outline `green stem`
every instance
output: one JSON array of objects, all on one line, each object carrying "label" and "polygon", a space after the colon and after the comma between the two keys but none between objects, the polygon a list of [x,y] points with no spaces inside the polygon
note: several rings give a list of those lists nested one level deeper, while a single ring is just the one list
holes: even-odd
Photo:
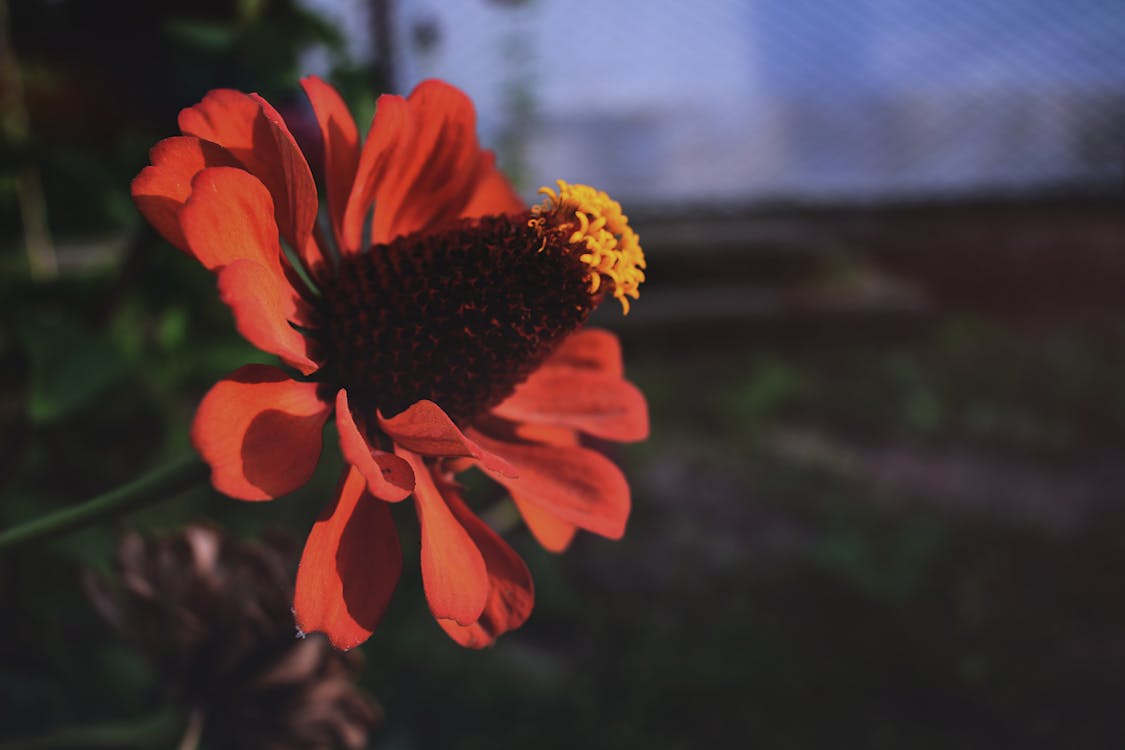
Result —
[{"label": "green stem", "polygon": [[197,750],[202,736],[204,721],[204,712],[199,708],[193,708],[190,714],[188,722],[177,750]]},{"label": "green stem", "polygon": [[509,499],[505,498],[484,509],[480,514],[481,519],[485,521],[496,533],[502,536],[514,530],[523,521],[514,503]]},{"label": "green stem", "polygon": [[140,748],[169,747],[184,725],[181,715],[177,712],[170,710],[135,722],[116,724],[106,724],[59,729],[48,734],[14,740],[0,741],[0,750],[74,750],[92,748]]},{"label": "green stem", "polygon": [[91,525],[98,521],[125,513],[136,508],[174,496],[207,478],[207,467],[193,454],[182,457],[123,486],[77,505],[70,506],[12,527],[0,532],[0,551],[33,541],[40,541]]}]

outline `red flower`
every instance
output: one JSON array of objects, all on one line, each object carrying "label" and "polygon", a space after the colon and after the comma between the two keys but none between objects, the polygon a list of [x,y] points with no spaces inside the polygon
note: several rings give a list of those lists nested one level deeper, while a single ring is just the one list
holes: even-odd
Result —
[{"label": "red flower", "polygon": [[424,82],[408,97],[382,96],[365,142],[336,91],[312,76],[302,81],[323,135],[325,217],[335,244],[316,228],[319,205],[310,166],[278,113],[259,96],[218,89],[179,115],[181,135],[159,142],[131,187],[137,207],[163,236],[213,271],[241,335],[290,369],[248,364],[215,385],[198,408],[191,434],[218,490],[244,500],[269,500],[295,490],[311,478],[322,448],[322,429],[334,413],[346,468],[336,493],[308,536],[296,582],[295,612],[303,631],[324,631],[336,646],[349,649],[371,636],[398,580],[403,558],[388,504],[413,496],[421,530],[421,565],[426,596],[437,622],[459,643],[480,648],[526,620],[534,603],[531,577],[521,558],[465,505],[453,473],[476,465],[508,489],[535,536],[550,550],[564,550],[579,527],[613,539],[622,536],[629,511],[629,489],[621,472],[601,454],[582,445],[580,435],[619,441],[641,440],[649,430],[643,395],[624,378],[617,340],[606,331],[578,330],[594,307],[609,294],[627,306],[643,276],[644,256],[618,205],[602,193],[561,182],[543,204],[528,211],[476,139],[472,103],[458,90],[437,80]]}]

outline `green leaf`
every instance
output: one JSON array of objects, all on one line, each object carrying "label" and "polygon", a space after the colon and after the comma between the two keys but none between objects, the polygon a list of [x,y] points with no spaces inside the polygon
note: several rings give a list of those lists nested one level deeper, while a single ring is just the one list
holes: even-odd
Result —
[{"label": "green leaf", "polygon": [[124,379],[130,368],[124,355],[109,336],[62,316],[24,320],[19,326],[19,335],[30,362],[29,410],[32,421],[42,424],[61,420],[90,404],[108,388]]},{"label": "green leaf", "polygon": [[215,53],[223,52],[233,48],[237,38],[238,30],[236,26],[228,24],[186,19],[173,19],[166,24],[165,31],[170,38],[199,51]]}]

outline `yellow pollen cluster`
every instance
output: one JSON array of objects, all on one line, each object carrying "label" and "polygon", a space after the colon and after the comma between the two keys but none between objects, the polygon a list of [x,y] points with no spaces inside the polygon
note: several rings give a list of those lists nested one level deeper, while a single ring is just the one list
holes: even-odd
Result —
[{"label": "yellow pollen cluster", "polygon": [[590,267],[590,293],[596,293],[602,284],[602,277],[608,277],[613,283],[613,294],[621,303],[625,314],[629,313],[630,303],[629,298],[635,299],[639,297],[638,287],[644,280],[645,259],[636,233],[631,229],[619,203],[605,193],[585,185],[572,185],[562,180],[557,180],[558,191],[543,186],[538,192],[547,197],[543,202],[532,209],[538,223],[549,217],[549,224],[573,230],[569,238],[570,244],[584,244],[586,251],[578,258]]}]

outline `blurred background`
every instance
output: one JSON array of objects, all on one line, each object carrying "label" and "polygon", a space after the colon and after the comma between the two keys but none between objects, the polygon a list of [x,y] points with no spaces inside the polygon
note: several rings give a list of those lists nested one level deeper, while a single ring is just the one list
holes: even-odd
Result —
[{"label": "blurred background", "polygon": [[[362,683],[385,711],[373,748],[661,747],[1102,748],[1125,746],[1125,87],[1125,4],[1111,0],[702,0],[692,3],[627,0],[173,0],[0,0],[0,528],[109,489],[188,450],[187,429],[197,400],[217,378],[247,361],[267,361],[236,336],[208,274],[145,227],[127,193],[155,141],[176,132],[175,115],[215,86],[260,92],[285,115],[298,138],[313,125],[296,80],[315,72],[341,88],[363,128],[379,91],[407,92],[425,77],[444,77],[474,97],[481,134],[527,199],[557,178],[593,184],[622,200],[649,256],[650,278],[628,319],[606,307],[595,322],[621,334],[629,375],[650,398],[653,438],[614,453],[631,479],[635,511],[623,542],[581,536],[565,556],[542,553],[523,529],[507,535],[534,573],[538,603],[529,624],[485,653],[461,650],[428,617],[412,555],[386,621],[366,647]],[[203,488],[107,525],[0,558],[0,740],[82,723],[142,720],[162,707],[159,680],[86,603],[77,570],[108,571],[121,529],[171,530],[204,519],[246,538],[278,526],[303,539],[339,471],[330,452],[310,487],[267,506],[237,503]]]}]

